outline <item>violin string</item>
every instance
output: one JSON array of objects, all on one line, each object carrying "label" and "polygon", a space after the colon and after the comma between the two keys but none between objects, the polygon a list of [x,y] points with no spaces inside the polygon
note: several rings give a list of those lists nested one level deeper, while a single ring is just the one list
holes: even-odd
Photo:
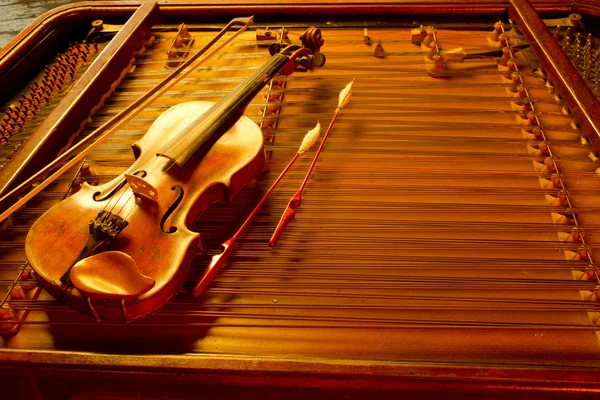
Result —
[{"label": "violin string", "polygon": [[[147,174],[150,174],[154,172],[159,168],[161,164],[158,159],[161,158],[150,153],[145,155],[139,164],[139,168]],[[110,207],[110,211],[113,212],[115,208],[121,201],[125,194],[129,194],[129,197],[126,198],[124,203],[116,214],[119,215],[132,198],[136,197],[133,190],[129,193],[129,183],[126,183],[124,187],[121,190],[121,194],[116,199],[115,203]],[[125,221],[136,208],[135,201],[131,208],[124,217]],[[185,134],[185,129],[177,134],[171,140],[172,143],[178,138]],[[102,210],[106,210],[114,197],[114,194],[104,206]],[[188,123],[188,127],[192,126],[201,116]],[[164,172],[165,174],[172,167],[174,162],[167,166]],[[144,171],[149,168],[154,164],[151,171]]]}]

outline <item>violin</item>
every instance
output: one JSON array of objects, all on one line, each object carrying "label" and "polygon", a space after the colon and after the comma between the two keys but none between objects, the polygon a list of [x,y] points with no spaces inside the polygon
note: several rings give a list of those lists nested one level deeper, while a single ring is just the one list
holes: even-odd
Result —
[{"label": "violin", "polygon": [[51,208],[34,223],[26,238],[26,256],[42,287],[56,298],[101,321],[133,321],[155,312],[172,299],[182,286],[193,258],[203,251],[199,233],[190,229],[194,221],[214,202],[231,198],[258,175],[265,163],[262,132],[258,126],[243,113],[248,104],[276,74],[289,75],[298,68],[312,69],[323,65],[326,59],[319,51],[324,42],[320,30],[312,27],[301,35],[302,46],[273,44],[269,49],[272,58],[217,103],[193,101],[175,105],[160,115],[141,139],[132,146],[135,160],[126,171],[111,181],[99,186],[84,184],[79,191]]}]

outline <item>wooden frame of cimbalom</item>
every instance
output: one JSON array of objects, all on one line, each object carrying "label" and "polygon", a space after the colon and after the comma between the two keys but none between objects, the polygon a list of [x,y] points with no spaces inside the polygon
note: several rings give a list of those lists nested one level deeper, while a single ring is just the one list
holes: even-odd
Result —
[{"label": "wooden frame of cimbalom", "polygon": [[[9,332],[0,351],[0,397],[7,399],[144,399],[167,398],[179,399],[214,398],[420,398],[454,399],[511,398],[544,399],[556,397],[588,399],[600,398],[600,359],[591,360],[587,365],[561,366],[559,352],[555,364],[467,363],[457,355],[454,361],[419,360],[377,360],[362,356],[355,359],[333,359],[326,357],[259,356],[238,354],[172,353],[148,350],[147,354],[128,354],[92,346],[73,350],[24,344],[12,345],[20,333]],[[542,19],[578,13],[593,31],[600,20],[600,5],[594,0],[565,1],[561,0],[422,0],[357,1],[347,0],[262,1],[244,0],[209,1],[161,0],[156,3],[132,1],[94,1],[71,4],[53,10],[39,17],[0,52],[0,80],[2,103],[7,102],[27,84],[46,62],[75,37],[85,37],[92,21],[101,19],[120,26],[118,33],[96,60],[94,74],[86,74],[67,95],[68,100],[61,102],[34,135],[1,172],[3,190],[26,177],[53,158],[68,140],[68,136],[83,124],[103,93],[107,93],[156,25],[179,23],[219,25],[234,17],[252,15],[263,24],[280,21],[314,21],[325,26],[341,21],[361,22],[428,21],[446,22],[455,19],[475,24],[479,21],[509,20],[515,24],[529,44],[547,78],[585,136],[597,151],[600,147],[600,104]]]}]

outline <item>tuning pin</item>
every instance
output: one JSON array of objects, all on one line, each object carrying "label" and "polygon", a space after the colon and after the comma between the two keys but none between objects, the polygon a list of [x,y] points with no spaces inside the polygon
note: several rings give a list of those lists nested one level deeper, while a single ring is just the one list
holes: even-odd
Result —
[{"label": "tuning pin", "polygon": [[563,39],[564,40],[566,38],[570,39],[571,37],[572,32],[572,28],[570,27],[568,27],[565,33],[565,35]]},{"label": "tuning pin", "polygon": [[31,105],[31,103],[28,97],[27,97],[23,94],[22,93],[18,99],[18,103],[19,102],[22,109],[28,110]]},{"label": "tuning pin", "polygon": [[591,49],[592,45],[593,45],[592,41],[593,39],[593,35],[590,33],[589,33],[586,38],[586,42],[584,46],[584,50],[588,50]]},{"label": "tuning pin", "polygon": [[573,52],[573,58],[572,62],[575,67],[579,69],[579,65],[581,60],[581,49],[579,44],[577,44],[574,49]]},{"label": "tuning pin", "polygon": [[592,62],[590,61],[584,64],[584,66],[582,76],[584,80],[588,80],[590,76],[592,69]]},{"label": "tuning pin", "polygon": [[561,43],[561,46],[563,50],[566,54],[567,53],[570,46],[571,38],[572,28],[569,27],[565,32],[565,34]]},{"label": "tuning pin", "polygon": [[78,47],[71,44],[69,47],[70,53],[76,55],[78,55],[80,52]]},{"label": "tuning pin", "polygon": [[568,56],[570,48],[571,44],[570,41],[570,37],[565,37],[565,38],[562,43],[562,49]]},{"label": "tuning pin", "polygon": [[558,41],[560,34],[561,26],[559,25],[558,24],[555,28],[553,35],[556,40]]}]

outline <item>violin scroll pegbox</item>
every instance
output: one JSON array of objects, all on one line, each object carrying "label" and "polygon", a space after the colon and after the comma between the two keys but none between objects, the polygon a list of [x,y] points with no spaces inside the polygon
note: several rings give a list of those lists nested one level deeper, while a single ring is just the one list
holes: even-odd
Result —
[{"label": "violin scroll pegbox", "polygon": [[269,52],[272,56],[279,53],[289,56],[290,60],[278,73],[282,75],[289,75],[298,70],[311,70],[315,68],[322,67],[326,62],[326,58],[324,54],[320,53],[320,49],[324,44],[324,40],[320,29],[315,27],[311,27],[301,34],[299,38],[302,43],[302,46],[292,44],[288,45],[275,42],[269,46]]}]

